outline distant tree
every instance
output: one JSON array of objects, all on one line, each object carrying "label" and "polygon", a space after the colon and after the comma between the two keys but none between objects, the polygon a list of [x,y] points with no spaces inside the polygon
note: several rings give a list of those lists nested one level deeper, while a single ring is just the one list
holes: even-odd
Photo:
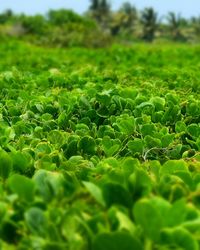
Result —
[{"label": "distant tree", "polygon": [[9,9],[0,14],[0,24],[3,24],[11,20],[14,15],[13,14],[12,10]]},{"label": "distant tree", "polygon": [[190,21],[190,22],[196,36],[197,35],[199,38],[200,36],[200,17],[192,17]]},{"label": "distant tree", "polygon": [[117,35],[121,30],[125,35],[125,33],[129,33],[129,34],[133,32],[134,26],[137,19],[137,9],[128,2],[124,2],[126,3],[123,3],[120,9],[116,12],[112,13],[112,18],[110,28],[111,26],[111,31],[112,35]]},{"label": "distant tree", "polygon": [[141,22],[143,26],[143,39],[149,42],[151,42],[153,41],[155,37],[155,33],[157,29],[158,25],[158,18],[157,14],[154,10],[153,8],[145,8],[141,15]]},{"label": "distant tree", "polygon": [[16,20],[16,24],[17,23],[21,24],[25,32],[25,33],[29,34],[33,34],[42,35],[46,32],[47,24],[46,19],[41,15],[29,16],[22,14],[24,15],[20,15]]},{"label": "distant tree", "polygon": [[126,14],[125,15],[124,26],[129,29],[131,29],[133,26],[138,17],[137,10],[134,5],[133,7],[131,4],[132,3],[126,2],[122,5],[121,9],[122,13]]},{"label": "distant tree", "polygon": [[71,10],[61,9],[59,10],[50,10],[47,14],[47,18],[50,23],[54,25],[61,25],[66,24],[70,22],[81,22],[83,21],[83,17],[82,17],[73,11]]},{"label": "distant tree", "polygon": [[110,6],[111,8],[109,1],[107,0],[91,0],[91,2],[90,0],[91,4],[89,8],[90,10],[97,11],[102,11],[109,12],[110,10]]},{"label": "distant tree", "polygon": [[186,25],[185,19],[181,18],[181,16],[179,15],[177,15],[173,12],[169,12],[167,18],[170,30],[171,31],[171,35],[173,40],[183,40],[184,37],[183,36],[181,31],[181,27],[182,25]]},{"label": "distant tree", "polygon": [[110,25],[109,23],[111,35],[114,36],[118,35],[118,32],[119,34],[121,27],[122,29],[122,22],[123,22],[122,20],[123,18],[120,12],[114,12],[113,14],[112,12],[111,20]]},{"label": "distant tree", "polygon": [[105,11],[108,12],[106,11],[110,11],[110,5],[108,1],[106,0],[101,0],[100,4],[100,8]]},{"label": "distant tree", "polygon": [[103,25],[108,21],[108,17],[110,13],[110,9],[111,7],[109,2],[107,1],[109,0],[90,0],[91,4],[89,8],[89,12],[94,19],[101,24],[103,24]]},{"label": "distant tree", "polygon": [[97,11],[99,7],[99,0],[91,0],[91,4],[89,8],[91,11]]},{"label": "distant tree", "polygon": [[124,2],[126,3],[123,3],[120,9],[116,12],[112,13],[111,31],[113,35],[116,35],[122,30],[129,33],[133,31],[134,29],[135,24],[138,17],[137,11],[135,7],[130,4],[129,2]]}]

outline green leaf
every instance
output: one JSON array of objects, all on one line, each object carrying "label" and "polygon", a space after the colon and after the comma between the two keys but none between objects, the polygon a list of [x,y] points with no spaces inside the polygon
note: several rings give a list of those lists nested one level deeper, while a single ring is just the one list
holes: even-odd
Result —
[{"label": "green leaf", "polygon": [[29,202],[33,201],[34,198],[35,188],[34,182],[30,179],[24,176],[16,174],[15,174],[10,177],[9,177],[8,181],[8,185],[10,189],[11,189],[13,193],[16,193],[19,197],[21,199],[27,202]]},{"label": "green leaf", "polygon": [[115,213],[117,220],[118,218],[119,223],[118,230],[125,230],[129,231],[133,236],[136,232],[136,227],[128,216],[124,213],[123,213],[116,208],[116,215]]},{"label": "green leaf", "polygon": [[163,146],[164,148],[169,146],[173,141],[174,137],[174,134],[167,134],[163,136],[162,136],[161,140],[162,144],[162,148]]},{"label": "green leaf", "polygon": [[105,200],[108,207],[112,206],[114,204],[119,204],[126,207],[130,207],[132,203],[132,199],[130,194],[125,188],[118,184],[112,183],[105,183],[103,187],[103,194],[104,200]]},{"label": "green leaf", "polygon": [[152,115],[152,121],[155,123],[160,123],[162,120],[164,113],[164,111],[157,111],[159,112],[154,112]]},{"label": "green leaf", "polygon": [[102,140],[102,143],[103,149],[107,157],[110,157],[114,155],[119,149],[121,145],[121,143],[119,139],[112,139],[108,136],[104,136]]},{"label": "green leaf", "polygon": [[171,207],[168,212],[167,219],[167,225],[170,227],[177,226],[184,222],[185,219],[187,214],[186,201],[183,199],[179,199],[181,200],[177,200]]},{"label": "green leaf", "polygon": [[136,159],[131,157],[125,157],[127,158],[123,158],[121,162],[121,166],[126,177],[130,175],[140,167],[140,163],[139,160]]},{"label": "green leaf", "polygon": [[84,185],[91,194],[96,200],[97,202],[103,206],[105,206],[105,202],[103,197],[102,190],[96,185],[90,182],[86,182],[84,181],[83,183]]},{"label": "green leaf", "polygon": [[58,124],[60,128],[65,129],[67,128],[68,124],[68,122],[69,118],[65,112],[63,112],[59,115],[58,120]]},{"label": "green leaf", "polygon": [[2,150],[0,152],[0,177],[4,179],[7,179],[9,176],[12,170],[13,166],[13,162],[9,154],[6,152]]},{"label": "green leaf", "polygon": [[137,153],[143,154],[144,150],[144,143],[142,139],[136,138],[134,140],[130,140],[127,145],[129,150],[134,154]]},{"label": "green leaf", "polygon": [[12,155],[13,163],[13,167],[14,171],[19,172],[20,172],[24,173],[25,171],[26,170],[27,170],[30,165],[28,164],[30,164],[29,160],[24,153],[20,152],[13,152]]},{"label": "green leaf", "polygon": [[187,166],[187,164],[182,160],[170,160],[168,161],[161,167],[160,172],[161,175],[168,174],[173,174],[177,172],[178,171],[186,171],[186,172],[188,171]]},{"label": "green leaf", "polygon": [[111,95],[110,97],[109,92],[104,92],[102,93],[98,93],[96,96],[97,101],[98,101],[103,104],[107,106],[108,105],[109,105],[111,99]]},{"label": "green leaf", "polygon": [[69,142],[66,149],[64,151],[64,155],[68,158],[72,157],[73,156],[78,154],[77,151],[78,140],[74,140],[70,142]]},{"label": "green leaf", "polygon": [[41,143],[38,143],[35,149],[35,152],[38,154],[50,154],[52,150],[52,149],[49,143],[43,142],[39,142]]},{"label": "green leaf", "polygon": [[172,159],[180,159],[181,157],[181,152],[183,145],[182,144],[179,144],[175,145],[173,149],[168,151],[167,154],[168,157]]},{"label": "green leaf", "polygon": [[164,228],[167,224],[168,226],[168,218],[170,215],[169,216],[169,211],[171,207],[171,204],[166,200],[161,197],[157,196],[159,197],[154,197],[149,200],[150,202],[157,210],[162,217],[162,223]]},{"label": "green leaf", "polygon": [[188,187],[192,190],[196,189],[195,188],[195,186],[191,175],[190,172],[182,171],[178,171],[175,173],[173,173],[177,176],[181,179],[182,179],[185,184],[189,186]]},{"label": "green leaf", "polygon": [[194,219],[183,222],[182,225],[183,227],[192,233],[199,233],[200,229],[200,219],[198,216],[197,219]]},{"label": "green leaf", "polygon": [[181,121],[177,121],[175,125],[175,130],[177,133],[186,132],[187,128],[186,124],[184,123],[186,122]]},{"label": "green leaf", "polygon": [[33,178],[37,192],[39,193],[46,202],[51,200],[63,190],[63,178],[62,174],[55,172],[51,172],[44,170],[38,170],[35,174]]},{"label": "green leaf", "polygon": [[80,123],[76,125],[76,128],[75,133],[80,136],[84,136],[89,134],[90,130],[88,126],[86,124]]},{"label": "green leaf", "polygon": [[180,121],[181,115],[181,110],[179,106],[177,105],[172,104],[166,111],[164,114],[163,119],[162,117],[162,122],[164,123],[171,124],[175,124],[179,119]]},{"label": "green leaf", "polygon": [[186,112],[187,114],[192,116],[194,117],[200,115],[200,112],[199,103],[195,102],[189,102],[187,106],[186,107]]},{"label": "green leaf", "polygon": [[131,87],[125,87],[127,88],[123,88],[120,93],[120,97],[121,96],[125,98],[129,98],[133,100],[137,97],[138,93],[138,90],[135,89]]},{"label": "green leaf", "polygon": [[116,119],[116,123],[120,131],[121,132],[127,135],[130,135],[134,133],[135,129],[135,118],[131,116],[127,116],[125,115]]},{"label": "green leaf", "polygon": [[197,138],[200,136],[200,126],[196,124],[191,124],[187,127],[187,131],[192,137]]},{"label": "green leaf", "polygon": [[189,232],[185,229],[181,227],[176,227],[178,228],[169,229],[165,229],[162,231],[161,238],[161,243],[167,245],[169,245],[168,246],[170,250],[174,245],[175,249],[179,247],[180,249],[189,250],[199,250],[199,247],[198,243]]},{"label": "green leaf", "polygon": [[179,100],[178,96],[174,94],[170,93],[167,93],[165,97],[167,102],[170,103],[170,102],[174,104],[178,104]]},{"label": "green leaf", "polygon": [[109,136],[110,138],[114,138],[115,136],[115,132],[113,128],[111,126],[107,125],[103,125],[99,126],[99,128],[97,134],[98,137],[103,138],[105,136]]},{"label": "green leaf", "polygon": [[153,137],[149,135],[148,135],[146,136],[145,136],[144,140],[146,145],[149,149],[154,148],[161,148],[162,146],[161,140]]},{"label": "green leaf", "polygon": [[52,144],[56,144],[61,145],[64,143],[66,138],[65,137],[63,133],[64,132],[62,132],[58,130],[52,130],[48,135],[48,141],[52,143]]},{"label": "green leaf", "polygon": [[162,216],[157,208],[152,205],[148,199],[142,199],[135,203],[133,210],[133,213],[136,223],[140,225],[142,228],[145,236],[155,241],[158,241],[160,234],[160,232],[163,226],[163,221]]},{"label": "green leaf", "polygon": [[25,212],[25,221],[27,225],[28,228],[33,235],[41,236],[45,236],[46,235],[47,225],[47,220],[44,214],[43,210],[40,210],[42,209],[35,207],[33,207],[29,209]]},{"label": "green leaf", "polygon": [[141,126],[140,130],[143,136],[144,137],[148,135],[153,136],[156,131],[156,126],[153,124],[145,124]]},{"label": "green leaf", "polygon": [[152,98],[151,99],[152,104],[153,103],[155,107],[155,111],[160,111],[164,110],[165,103],[165,99],[157,96]]},{"label": "green leaf", "polygon": [[149,175],[148,176],[147,172],[142,169],[137,169],[134,173],[130,175],[129,180],[129,185],[131,189],[133,195],[137,198],[139,197],[148,195],[151,192],[152,188],[152,182]]},{"label": "green leaf", "polygon": [[78,144],[78,149],[82,152],[86,154],[92,155],[95,154],[96,146],[95,140],[91,137],[89,136],[85,136],[81,138]]},{"label": "green leaf", "polygon": [[112,233],[103,233],[96,236],[93,242],[92,246],[92,250],[141,250],[143,249],[141,244],[138,239],[137,239],[126,232],[116,232]]},{"label": "green leaf", "polygon": [[134,113],[135,113],[136,117],[141,116],[141,114],[143,114],[152,115],[152,114],[155,110],[155,106],[150,102],[142,102],[141,104],[137,106]]}]

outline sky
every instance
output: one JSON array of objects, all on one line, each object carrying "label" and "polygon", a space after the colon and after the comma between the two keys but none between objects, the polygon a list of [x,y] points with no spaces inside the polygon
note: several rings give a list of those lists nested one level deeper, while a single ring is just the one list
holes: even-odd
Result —
[{"label": "sky", "polygon": [[[50,9],[54,9],[65,8],[72,9],[79,13],[85,12],[88,8],[90,0],[30,0],[32,1],[26,0],[0,0],[0,12],[1,12],[7,9],[12,9],[14,12],[19,13],[23,12],[28,14],[45,13]],[[145,7],[149,7],[151,6],[155,8],[161,16],[162,16],[169,12],[169,11],[173,11],[180,14],[185,17],[200,16],[200,0],[129,0],[129,2],[136,6],[140,10]],[[119,8],[124,1],[122,0],[111,0],[112,5],[114,10],[115,9]]]}]

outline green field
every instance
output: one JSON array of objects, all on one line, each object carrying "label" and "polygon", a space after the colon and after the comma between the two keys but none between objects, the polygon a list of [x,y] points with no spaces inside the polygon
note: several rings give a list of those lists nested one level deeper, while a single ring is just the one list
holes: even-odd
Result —
[{"label": "green field", "polygon": [[67,49],[43,48],[20,42],[7,40],[0,43],[0,249],[5,250],[15,249],[24,250],[172,250],[200,250],[200,65],[200,46],[172,44],[137,44],[130,47],[113,46],[112,48],[95,49],[73,48]]}]

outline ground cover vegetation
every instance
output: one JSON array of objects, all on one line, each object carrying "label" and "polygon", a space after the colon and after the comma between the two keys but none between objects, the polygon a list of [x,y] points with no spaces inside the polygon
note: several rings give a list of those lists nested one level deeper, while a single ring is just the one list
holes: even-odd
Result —
[{"label": "ground cover vegetation", "polygon": [[165,21],[161,20],[153,8],[147,8],[141,12],[129,3],[123,4],[120,10],[113,11],[107,1],[93,0],[88,12],[81,16],[69,10],[50,10],[46,16],[39,15],[31,16],[15,14],[10,10],[0,14],[0,183],[0,249],[5,250],[19,249],[52,250],[181,250],[200,250],[200,78],[199,18],[185,19],[173,13],[168,14]]},{"label": "ground cover vegetation", "polygon": [[38,47],[18,40],[3,40],[0,44],[0,169],[0,249],[51,249],[90,250],[175,249],[198,250],[200,243],[199,185],[200,181],[200,104],[199,97],[200,79],[199,46],[180,45],[136,45],[128,48],[116,45],[109,48],[96,49],[74,48],[67,49],[59,48],[55,49]]}]

